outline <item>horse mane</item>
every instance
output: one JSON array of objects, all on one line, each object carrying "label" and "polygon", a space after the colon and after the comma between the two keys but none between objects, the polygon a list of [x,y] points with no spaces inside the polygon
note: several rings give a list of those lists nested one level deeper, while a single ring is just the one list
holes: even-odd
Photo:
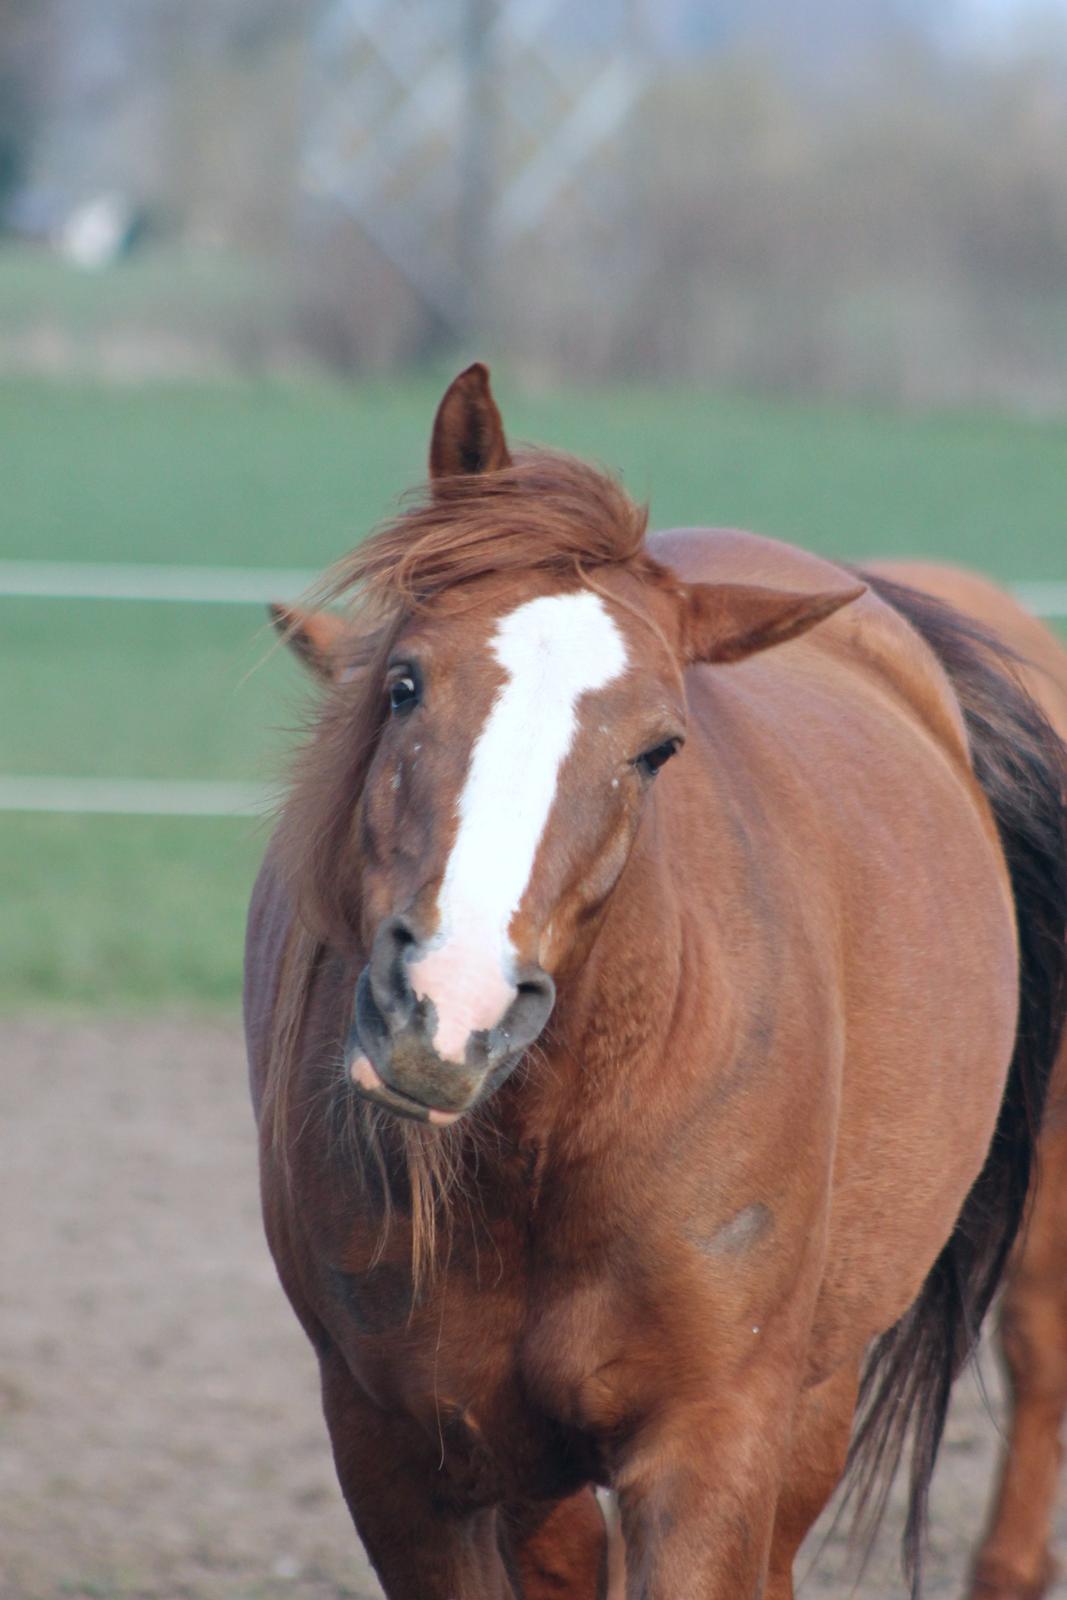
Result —
[{"label": "horse mane", "polygon": [[[285,1165],[292,1086],[312,986],[327,949],[354,954],[360,946],[359,800],[387,713],[383,682],[390,651],[405,622],[446,592],[458,591],[491,574],[548,573],[590,584],[597,569],[627,564],[651,576],[661,570],[644,548],[648,509],[635,503],[610,474],[562,453],[537,449],[519,454],[509,466],[492,472],[439,479],[409,498],[401,511],[329,570],[307,598],[312,605],[342,605],[350,622],[339,655],[340,671],[314,709],[307,737],[296,754],[271,854],[294,907],[294,920],[279,974],[273,1033],[275,1042],[265,1084],[263,1113],[276,1157]],[[374,1108],[358,1106],[356,1134],[361,1152],[385,1180],[386,1170],[406,1181],[411,1211],[415,1279],[432,1271],[437,1219],[459,1169],[457,1139],[412,1123],[386,1133]]]}]

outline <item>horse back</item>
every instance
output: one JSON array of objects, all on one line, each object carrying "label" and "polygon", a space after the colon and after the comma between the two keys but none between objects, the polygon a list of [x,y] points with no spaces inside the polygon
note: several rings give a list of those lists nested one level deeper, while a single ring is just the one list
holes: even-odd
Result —
[{"label": "horse back", "polygon": [[1067,650],[1060,639],[1008,593],[984,576],[951,566],[915,560],[874,562],[867,566],[872,575],[881,575],[894,582],[907,585],[938,598],[988,628],[1018,655],[1020,678],[1061,737],[1067,740]]},{"label": "horse back", "polygon": [[[897,718],[922,725],[960,767],[970,770],[968,743],[961,706],[943,664],[917,631],[875,592],[870,592],[807,635],[795,647],[811,662],[822,662],[830,695],[842,705],[858,700],[870,705],[870,689],[875,688],[885,714],[893,707]],[[679,528],[657,533],[648,542],[652,554],[687,581],[757,584],[811,591],[837,588],[857,574],[831,560],[765,536],[732,529]],[[741,664],[741,674],[765,675],[768,688],[780,698],[784,720],[791,723],[798,710],[797,654],[792,649],[786,659],[776,651]],[[979,807],[983,804],[976,786],[974,793]]]}]

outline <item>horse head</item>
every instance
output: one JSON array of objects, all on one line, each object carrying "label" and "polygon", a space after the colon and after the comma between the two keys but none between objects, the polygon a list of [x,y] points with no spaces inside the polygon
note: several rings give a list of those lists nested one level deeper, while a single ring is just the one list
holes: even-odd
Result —
[{"label": "horse head", "polygon": [[652,806],[653,786],[687,738],[685,671],[696,663],[731,663],[806,631],[863,590],[800,593],[753,585],[684,583],[645,551],[645,513],[605,474],[549,451],[512,458],[484,366],[474,365],[449,386],[434,420],[427,501],[359,548],[336,586],[357,598],[353,616],[275,608],[275,620],[306,663],[331,687],[310,772],[291,802],[286,825],[305,877],[317,878],[328,940],[350,939],[365,955],[354,994],[348,1065],[357,1092],[395,1112],[440,1125],[453,1122],[493,1092],[542,1035],[561,985],[579,969]]}]

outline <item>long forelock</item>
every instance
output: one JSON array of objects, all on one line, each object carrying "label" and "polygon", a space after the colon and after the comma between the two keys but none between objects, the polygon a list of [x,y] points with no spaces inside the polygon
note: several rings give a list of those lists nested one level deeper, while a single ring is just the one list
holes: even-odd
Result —
[{"label": "long forelock", "polygon": [[320,594],[328,602],[348,601],[358,612],[386,613],[419,609],[439,594],[489,575],[511,572],[554,572],[565,575],[631,562],[640,556],[647,527],[647,507],[635,503],[613,476],[563,453],[539,450],[520,454],[511,466],[494,472],[437,481],[327,573]]}]

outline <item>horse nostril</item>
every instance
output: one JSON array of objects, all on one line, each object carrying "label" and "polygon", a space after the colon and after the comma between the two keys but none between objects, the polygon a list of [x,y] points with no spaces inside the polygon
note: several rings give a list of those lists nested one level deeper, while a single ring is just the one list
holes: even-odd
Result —
[{"label": "horse nostril", "polygon": [[388,937],[392,939],[396,946],[403,951],[417,943],[417,937],[409,921],[402,916],[398,915],[386,920],[384,928]]},{"label": "horse nostril", "polygon": [[543,1029],[553,1008],[555,999],[555,985],[549,975],[537,967],[526,971],[517,983],[516,997],[490,1037],[496,1036],[504,1052],[509,1054],[519,1051],[534,1042]]},{"label": "horse nostril", "polygon": [[407,952],[418,944],[418,938],[411,924],[401,914],[383,920],[375,936],[369,966],[369,975],[374,998],[383,1014],[391,1016],[407,1016],[414,1004],[414,994],[407,974],[406,961]]},{"label": "horse nostril", "polygon": [[531,967],[525,971],[523,975],[517,982],[516,986],[519,994],[527,994],[549,999],[554,1001],[555,993],[555,985],[551,977],[541,967]]}]

